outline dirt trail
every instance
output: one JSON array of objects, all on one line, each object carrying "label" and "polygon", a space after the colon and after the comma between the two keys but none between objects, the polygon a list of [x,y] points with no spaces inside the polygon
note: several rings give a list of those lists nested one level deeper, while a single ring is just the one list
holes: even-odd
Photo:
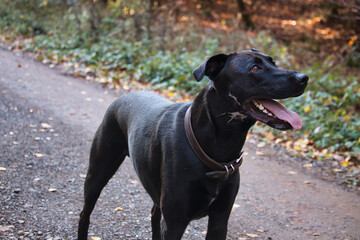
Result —
[{"label": "dirt trail", "polygon": [[[74,239],[76,235],[76,226],[82,202],[82,194],[83,176],[86,172],[88,153],[92,137],[107,107],[119,93],[108,91],[95,84],[87,83],[83,80],[65,76],[58,71],[36,62],[20,53],[16,54],[0,49],[0,165],[1,169],[0,174],[0,239]],[[271,157],[256,155],[256,137],[251,137],[245,147],[246,155],[241,171],[241,187],[230,219],[228,239],[360,239],[360,202],[357,194],[344,191],[341,187],[306,174],[289,164],[285,155],[280,155],[265,147],[261,151],[270,153]],[[108,239],[149,239],[151,235],[149,214],[152,205],[150,199],[138,182],[128,159],[105,189],[92,216],[90,235]],[[182,239],[203,239],[206,228],[206,219],[192,222]]]}]

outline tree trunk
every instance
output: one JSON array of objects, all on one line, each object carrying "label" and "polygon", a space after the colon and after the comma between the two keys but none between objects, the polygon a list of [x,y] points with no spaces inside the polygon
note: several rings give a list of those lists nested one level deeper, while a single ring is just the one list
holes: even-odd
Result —
[{"label": "tree trunk", "polygon": [[245,5],[243,1],[244,0],[237,0],[238,9],[242,16],[243,21],[245,29],[245,30],[254,29],[255,27],[253,22],[252,22],[250,14],[246,11]]}]

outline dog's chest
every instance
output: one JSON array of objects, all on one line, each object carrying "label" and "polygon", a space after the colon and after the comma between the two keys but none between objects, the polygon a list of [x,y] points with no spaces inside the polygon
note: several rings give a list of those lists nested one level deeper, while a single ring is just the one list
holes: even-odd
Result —
[{"label": "dog's chest", "polygon": [[189,200],[190,210],[193,216],[193,219],[197,219],[206,216],[208,213],[209,207],[215,202],[218,197],[220,190],[218,185],[212,186],[196,186],[195,184],[193,191],[190,191],[193,193],[190,199]]}]

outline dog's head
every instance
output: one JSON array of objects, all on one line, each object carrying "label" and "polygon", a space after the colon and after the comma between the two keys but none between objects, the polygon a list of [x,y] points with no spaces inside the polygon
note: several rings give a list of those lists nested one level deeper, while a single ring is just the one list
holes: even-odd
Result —
[{"label": "dog's head", "polygon": [[212,81],[217,92],[230,96],[240,105],[244,108],[245,112],[253,118],[265,123],[274,128],[282,130],[293,129],[300,129],[302,126],[301,118],[294,112],[287,109],[279,103],[272,99],[282,99],[299,96],[304,92],[308,79],[307,75],[293,71],[278,68],[271,57],[253,49],[227,55],[223,54],[216,55],[211,57],[201,64],[193,73],[196,80],[199,81],[206,75]]}]

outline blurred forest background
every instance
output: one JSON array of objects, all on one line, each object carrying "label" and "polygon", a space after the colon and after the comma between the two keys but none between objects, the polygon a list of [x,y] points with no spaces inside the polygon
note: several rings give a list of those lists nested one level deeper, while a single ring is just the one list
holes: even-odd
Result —
[{"label": "blurred forest background", "polygon": [[192,71],[207,57],[217,53],[238,51],[254,47],[272,56],[280,67],[296,69],[309,75],[310,79],[308,88],[304,95],[298,98],[283,101],[287,107],[298,112],[302,116],[304,125],[301,131],[284,133],[262,126],[254,129],[269,142],[284,146],[289,153],[309,159],[305,166],[310,168],[315,164],[328,164],[332,173],[342,175],[346,184],[360,186],[360,7],[359,0],[203,0],[5,0],[0,0],[0,35],[12,51],[16,49],[33,53],[36,59],[53,67],[58,64],[66,73],[85,78],[112,87],[126,90],[151,89],[176,101],[185,101],[192,98],[206,82],[198,83],[192,79]]}]

